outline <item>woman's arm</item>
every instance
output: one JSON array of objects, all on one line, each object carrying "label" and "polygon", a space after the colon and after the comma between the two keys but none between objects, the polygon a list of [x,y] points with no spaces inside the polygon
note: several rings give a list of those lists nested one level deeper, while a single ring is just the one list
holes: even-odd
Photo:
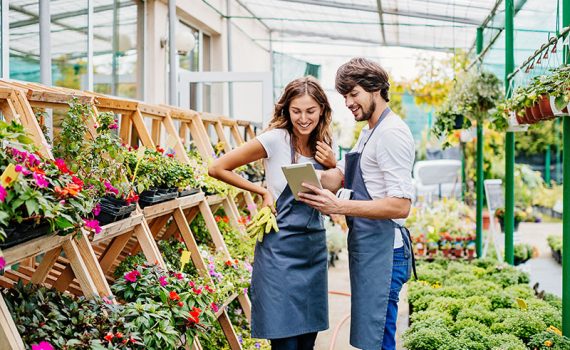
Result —
[{"label": "woman's arm", "polygon": [[267,189],[261,186],[252,183],[241,176],[233,172],[234,169],[241,166],[267,157],[267,153],[261,143],[257,140],[253,139],[217,159],[209,166],[208,173],[211,176],[241,189],[256,193],[263,196],[264,201],[263,205],[273,206],[273,198]]}]

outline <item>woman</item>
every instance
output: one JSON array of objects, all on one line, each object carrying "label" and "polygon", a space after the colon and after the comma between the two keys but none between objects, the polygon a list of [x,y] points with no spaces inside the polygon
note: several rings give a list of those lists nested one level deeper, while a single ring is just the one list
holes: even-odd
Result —
[{"label": "woman", "polygon": [[[252,337],[270,339],[273,350],[313,350],[317,332],[328,329],[327,267],[326,237],[321,215],[317,210],[295,200],[280,167],[296,163],[312,162],[316,169],[334,168],[336,163],[331,147],[332,140],[330,127],[332,112],[326,96],[316,79],[308,76],[289,82],[275,107],[273,117],[267,130],[256,138],[216,160],[209,168],[210,175],[237,187],[263,196],[263,206],[268,206],[277,212],[278,233],[271,233],[256,245],[251,287],[252,307]],[[231,171],[235,168],[264,158],[267,189],[250,182]],[[276,208],[272,207],[276,198]]]}]

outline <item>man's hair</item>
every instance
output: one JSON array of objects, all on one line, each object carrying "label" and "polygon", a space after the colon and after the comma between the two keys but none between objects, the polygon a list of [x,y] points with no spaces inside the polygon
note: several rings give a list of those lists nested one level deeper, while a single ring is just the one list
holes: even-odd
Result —
[{"label": "man's hair", "polygon": [[336,90],[343,95],[347,94],[358,85],[368,92],[373,92],[380,91],[381,97],[387,102],[389,102],[389,78],[387,72],[378,64],[365,58],[358,57],[352,59],[338,68],[335,83]]}]

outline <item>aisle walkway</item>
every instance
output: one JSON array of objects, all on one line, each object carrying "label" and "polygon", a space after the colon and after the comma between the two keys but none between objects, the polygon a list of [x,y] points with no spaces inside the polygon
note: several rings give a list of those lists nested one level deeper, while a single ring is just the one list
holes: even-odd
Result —
[{"label": "aisle walkway", "polygon": [[[349,345],[350,319],[346,318],[350,312],[350,297],[338,295],[329,295],[329,316],[330,326],[329,330],[320,333],[317,339],[315,350],[350,350],[357,349]],[[345,248],[336,262],[334,267],[329,268],[329,291],[350,293],[350,281],[348,271],[348,256]],[[398,350],[403,349],[400,343],[401,336],[400,335],[407,327],[408,307],[407,300],[401,301],[399,311],[400,311],[398,329]],[[347,319],[339,329],[334,347],[330,347],[334,331],[343,319]],[[406,289],[401,292],[401,300],[406,298]]]},{"label": "aisle walkway", "polygon": [[558,235],[562,234],[562,223],[521,223],[519,229],[520,241],[524,243],[528,243],[538,248],[539,252],[539,256],[520,266],[522,270],[529,272],[532,286],[537,282],[539,283],[539,289],[560,296],[562,295],[562,267],[552,258],[550,249],[546,240],[547,236],[554,234]]}]

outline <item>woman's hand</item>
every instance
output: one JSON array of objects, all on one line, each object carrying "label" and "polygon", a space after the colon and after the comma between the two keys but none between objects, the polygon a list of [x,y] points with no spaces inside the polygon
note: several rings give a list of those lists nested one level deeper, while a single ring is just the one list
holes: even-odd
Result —
[{"label": "woman's hand", "polygon": [[276,211],[274,204],[274,200],[272,194],[268,191],[270,190],[266,190],[262,195],[263,200],[262,204],[262,208],[268,206],[275,215]]},{"label": "woman's hand", "polygon": [[321,141],[317,141],[317,150],[315,158],[318,162],[326,168],[330,169],[336,167],[336,159],[335,155],[330,146],[325,143]]}]

